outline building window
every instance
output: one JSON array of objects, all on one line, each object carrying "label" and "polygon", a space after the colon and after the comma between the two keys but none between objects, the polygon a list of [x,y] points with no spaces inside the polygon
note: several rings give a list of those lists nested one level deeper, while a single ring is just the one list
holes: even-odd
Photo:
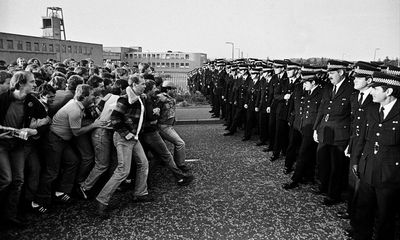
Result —
[{"label": "building window", "polygon": [[170,59],[170,54],[166,54],[166,59]]},{"label": "building window", "polygon": [[189,68],[189,63],[185,63],[185,68]]},{"label": "building window", "polygon": [[166,64],[167,69],[168,68],[170,67],[170,63],[168,61]]},{"label": "building window", "polygon": [[171,64],[171,68],[175,68],[175,63],[172,62]]},{"label": "building window", "polygon": [[78,47],[76,46],[74,46],[74,53],[77,53],[78,51]]},{"label": "building window", "polygon": [[165,67],[165,63],[163,61],[161,64],[162,69],[163,68]]},{"label": "building window", "polygon": [[158,61],[156,64],[157,67],[160,67],[160,63]]},{"label": "building window", "polygon": [[31,42],[26,42],[26,49],[27,51],[31,51],[32,50],[31,46]]},{"label": "building window", "polygon": [[23,45],[22,41],[18,41],[17,44],[17,50],[23,50]]},{"label": "building window", "polygon": [[68,47],[68,53],[72,53],[72,46],[68,46],[67,49]]},{"label": "building window", "polygon": [[125,56],[125,58],[128,58],[129,56],[130,55],[126,53]]},{"label": "building window", "polygon": [[156,58],[159,59],[160,58],[160,54],[156,54]]},{"label": "building window", "polygon": [[79,53],[82,54],[82,48],[83,47],[79,46]]},{"label": "building window", "polygon": [[84,54],[85,54],[89,53],[87,51],[87,47],[84,47]]},{"label": "building window", "polygon": [[40,51],[39,48],[39,43],[35,42],[34,45],[34,51]]},{"label": "building window", "polygon": [[184,68],[184,63],[180,63],[180,67],[183,68]]},{"label": "building window", "polygon": [[3,39],[0,39],[0,48],[3,49],[4,48],[3,43]]},{"label": "building window", "polygon": [[151,64],[154,68],[155,66],[155,62],[152,62]]},{"label": "building window", "polygon": [[62,45],[62,53],[66,53],[66,45]]},{"label": "building window", "polygon": [[134,65],[138,65],[138,62],[134,62]]},{"label": "building window", "polygon": [[47,51],[47,47],[46,43],[42,43],[42,51],[45,52]]},{"label": "building window", "polygon": [[90,55],[92,55],[93,47],[90,47],[89,52]]},{"label": "building window", "polygon": [[154,54],[152,54],[152,58],[155,58],[156,55]]},{"label": "building window", "polygon": [[7,49],[13,49],[13,40],[7,40]]},{"label": "building window", "polygon": [[133,58],[136,59],[137,59],[137,54],[133,54]]},{"label": "building window", "polygon": [[54,45],[56,46],[56,52],[60,52],[60,45],[58,44]]},{"label": "building window", "polygon": [[141,54],[138,54],[138,58],[140,59],[141,58]]},{"label": "building window", "polygon": [[49,52],[53,52],[54,50],[53,44],[49,44]]},{"label": "building window", "polygon": [[175,54],[175,59],[179,59],[179,54]]},{"label": "building window", "polygon": [[187,59],[189,59],[189,54],[185,54],[185,59],[189,60]]}]

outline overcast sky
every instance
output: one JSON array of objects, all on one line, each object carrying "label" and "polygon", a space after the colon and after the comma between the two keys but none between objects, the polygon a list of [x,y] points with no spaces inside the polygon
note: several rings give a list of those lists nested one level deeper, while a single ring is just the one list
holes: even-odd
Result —
[{"label": "overcast sky", "polygon": [[[87,1],[81,0],[42,0],[38,1],[28,0],[0,0],[0,31],[26,35],[41,36],[41,18],[46,12],[46,7],[57,6],[63,9],[67,40],[98,43],[108,46],[141,46],[144,51],[182,51],[207,53],[209,58],[231,58],[231,46],[224,42],[233,42],[243,53],[244,57],[270,58],[274,59],[298,57],[325,57],[352,60],[373,60],[375,48],[377,58],[394,58],[400,56],[400,0],[142,0],[138,1],[130,0]],[[239,52],[235,48],[235,58]]]}]

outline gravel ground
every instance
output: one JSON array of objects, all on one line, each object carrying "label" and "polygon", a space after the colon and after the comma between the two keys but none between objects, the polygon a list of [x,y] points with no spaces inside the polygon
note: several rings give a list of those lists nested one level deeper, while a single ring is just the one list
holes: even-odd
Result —
[{"label": "gravel ground", "polygon": [[256,141],[242,142],[241,135],[222,137],[223,129],[222,125],[184,125],[175,127],[186,142],[187,158],[193,160],[188,163],[196,179],[190,186],[179,187],[175,184],[172,174],[164,167],[156,166],[149,177],[150,192],[157,200],[151,203],[132,204],[129,197],[130,192],[116,192],[111,203],[113,207],[111,219],[102,220],[94,216],[95,201],[80,201],[71,206],[60,206],[50,213],[43,216],[27,215],[31,222],[30,226],[23,230],[12,230],[0,233],[0,239],[173,239],[332,239],[345,239],[343,228],[348,226],[348,223],[335,217],[336,211],[345,209],[344,204],[328,208],[321,205],[322,197],[314,195],[310,192],[316,186],[303,186],[299,189],[291,191],[282,190],[281,185],[288,181],[289,177],[283,174],[283,158],[272,163],[268,159],[269,155],[262,152],[260,147],[254,146]]}]

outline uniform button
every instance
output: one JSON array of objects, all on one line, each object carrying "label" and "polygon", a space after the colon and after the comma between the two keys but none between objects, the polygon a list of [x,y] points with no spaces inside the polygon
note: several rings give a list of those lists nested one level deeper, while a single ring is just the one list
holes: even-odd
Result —
[{"label": "uniform button", "polygon": [[380,136],[380,133],[376,133],[376,136]]},{"label": "uniform button", "polygon": [[382,124],[377,125],[380,127],[382,127]]},{"label": "uniform button", "polygon": [[332,101],[329,102],[332,103]]},{"label": "uniform button", "polygon": [[396,162],[395,165],[398,166],[399,164],[399,162]]},{"label": "uniform button", "polygon": [[358,124],[356,127],[357,128],[359,128]]},{"label": "uniform button", "polygon": [[357,117],[357,119],[360,119],[360,117]]},{"label": "uniform button", "polygon": [[328,107],[328,111],[329,110],[332,108]]}]

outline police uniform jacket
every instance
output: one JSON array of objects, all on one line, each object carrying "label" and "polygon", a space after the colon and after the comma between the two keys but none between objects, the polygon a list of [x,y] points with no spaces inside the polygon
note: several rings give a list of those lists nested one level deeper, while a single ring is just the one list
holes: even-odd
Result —
[{"label": "police uniform jacket", "polygon": [[391,110],[383,121],[380,121],[379,112],[379,105],[371,105],[367,108],[366,115],[366,120],[360,131],[360,140],[357,144],[354,153],[352,161],[359,164],[358,168],[360,175],[360,179],[373,186],[390,187],[400,187],[400,106],[400,102],[398,99]]},{"label": "police uniform jacket", "polygon": [[256,107],[258,107],[260,112],[266,112],[267,105],[268,99],[268,87],[269,83],[267,82],[266,78],[262,77],[261,78],[259,81],[260,86],[260,90],[256,96]]},{"label": "police uniform jacket", "polygon": [[250,79],[248,83],[246,95],[245,104],[246,104],[248,105],[248,109],[246,110],[255,111],[256,103],[256,99],[257,97],[260,93],[260,80],[257,80],[255,83],[253,79]]},{"label": "police uniform jacket", "polygon": [[276,112],[278,119],[285,120],[287,120],[288,112],[288,100],[284,100],[284,95],[292,93],[291,92],[289,86],[289,80],[285,72],[282,77],[274,87],[273,92],[274,98],[274,102],[276,102]]},{"label": "police uniform jacket", "polygon": [[322,88],[319,86],[313,90],[311,94],[305,94],[304,97],[301,111],[300,112],[301,116],[300,123],[300,132],[301,132],[303,136],[313,136],[313,128],[318,112],[322,97]]},{"label": "police uniform jacket", "polygon": [[[366,110],[368,106],[372,105],[377,104],[372,101],[372,96],[369,94],[365,99],[361,105],[360,105],[358,101],[359,95],[359,91],[355,91],[351,96],[351,133],[348,152],[352,155],[352,152],[355,148],[355,146],[359,138],[360,134],[361,127],[365,122],[366,114]],[[353,166],[356,163],[352,163]]]},{"label": "police uniform jacket", "polygon": [[274,89],[277,88],[277,87],[279,83],[279,79],[278,75],[274,74],[270,80],[268,84],[268,94],[267,107],[270,107],[272,112],[276,110],[276,108],[278,101],[277,102],[274,98]]},{"label": "police uniform jacket", "polygon": [[294,127],[295,129],[300,130],[300,123],[303,100],[304,94],[303,85],[300,80],[301,79],[297,79],[294,84],[293,83],[290,87],[292,92],[292,94],[289,100],[288,107],[288,114],[287,118],[290,125]]},{"label": "police uniform jacket", "polygon": [[347,145],[350,137],[351,112],[350,97],[354,90],[353,85],[348,79],[344,79],[340,87],[336,91],[336,93],[332,99],[333,85],[327,85],[323,91],[322,98],[314,126],[314,130],[317,130],[318,136],[318,142],[333,145]]}]

